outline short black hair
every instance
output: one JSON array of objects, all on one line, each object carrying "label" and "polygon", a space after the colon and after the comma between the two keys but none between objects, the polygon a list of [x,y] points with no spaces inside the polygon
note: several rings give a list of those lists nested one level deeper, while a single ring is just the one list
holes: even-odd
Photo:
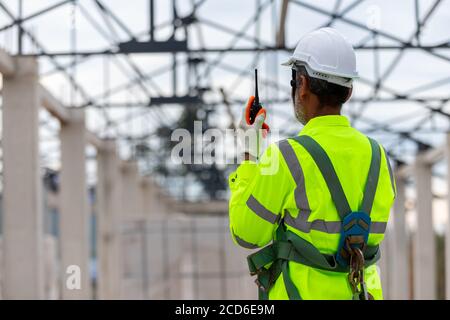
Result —
[{"label": "short black hair", "polygon": [[351,89],[350,88],[331,83],[321,79],[310,77],[305,67],[303,66],[297,66],[295,67],[298,78],[303,75],[308,79],[309,83],[309,87],[310,91],[318,97],[319,101],[319,107],[327,106],[340,107],[346,102],[348,96]]}]

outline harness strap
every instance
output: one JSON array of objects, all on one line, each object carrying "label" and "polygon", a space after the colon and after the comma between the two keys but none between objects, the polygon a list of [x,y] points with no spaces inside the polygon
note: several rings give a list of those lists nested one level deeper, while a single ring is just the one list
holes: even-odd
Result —
[{"label": "harness strap", "polygon": [[[312,138],[306,135],[291,138],[295,141],[303,146],[313,159],[321,173],[326,183],[330,193],[339,215],[342,219],[352,211],[344,192],[341,184],[332,163],[325,150]],[[381,156],[381,150],[379,144],[374,140],[368,137],[367,137],[370,143],[372,156],[368,174],[366,181],[361,209],[364,212],[370,215],[379,179]]]},{"label": "harness strap", "polygon": [[[249,270],[252,275],[258,274],[264,270],[268,270],[271,266],[270,264],[279,259],[297,262],[321,270],[347,273],[350,268],[340,266],[335,260],[335,256],[331,255],[323,254],[310,243],[290,231],[286,231],[286,235],[289,241],[275,241],[271,244],[248,256],[247,259]],[[371,265],[379,259],[380,255],[379,245],[374,246],[367,246],[364,253],[365,261],[365,266]],[[290,240],[295,238],[295,241]]]},{"label": "harness strap", "polygon": [[379,144],[375,140],[368,138],[370,142],[372,154],[371,161],[365,187],[362,205],[361,210],[366,213],[370,216],[376,191],[378,184],[379,176],[380,172],[381,152]]},{"label": "harness strap", "polygon": [[[277,257],[280,262],[281,260],[281,269],[283,277],[283,281],[289,298],[289,300],[302,300],[299,292],[292,280],[289,273],[289,261],[294,261],[300,257],[296,254],[298,252],[294,246],[289,241],[287,235],[287,231],[283,222],[282,222],[277,231],[277,241],[283,244],[282,247],[277,250]],[[274,281],[279,277],[276,277]]]},{"label": "harness strap", "polygon": [[[298,263],[322,270],[345,273],[349,273],[349,267],[343,267],[336,262],[335,256],[320,253],[320,251],[309,242],[298,236],[294,233],[284,229],[284,225],[280,224],[277,233],[277,239],[271,244],[252,254],[247,257],[248,264],[251,275],[257,275],[257,282],[259,289],[259,298],[265,301],[268,297],[268,293],[282,272],[283,274],[283,280],[290,299],[301,299],[300,295],[289,275],[289,261]],[[380,253],[379,246],[368,246],[364,252],[365,262],[365,267],[372,265],[380,258]]]},{"label": "harness strap", "polygon": [[352,211],[346,197],[330,158],[322,147],[311,137],[305,135],[292,138],[292,139],[304,147],[311,156],[319,169],[327,185],[334,203],[338,212],[338,213],[342,220],[346,215]]}]

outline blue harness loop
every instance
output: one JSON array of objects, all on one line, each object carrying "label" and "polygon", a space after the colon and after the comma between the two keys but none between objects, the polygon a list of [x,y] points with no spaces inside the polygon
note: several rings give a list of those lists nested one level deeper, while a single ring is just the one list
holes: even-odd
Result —
[{"label": "blue harness loop", "polygon": [[350,254],[353,249],[359,248],[363,253],[367,245],[369,233],[370,233],[371,219],[367,213],[360,211],[352,212],[343,218],[339,243],[336,255],[336,261],[342,266],[347,268],[350,264]]}]

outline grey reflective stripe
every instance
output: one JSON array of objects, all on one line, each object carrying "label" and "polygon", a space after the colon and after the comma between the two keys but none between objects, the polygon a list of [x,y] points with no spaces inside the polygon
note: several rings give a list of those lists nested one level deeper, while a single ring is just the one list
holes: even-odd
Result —
[{"label": "grey reflective stripe", "polygon": [[278,145],[287,165],[296,184],[296,188],[294,191],[295,202],[299,211],[298,217],[304,219],[308,220],[311,211],[307,197],[306,193],[305,182],[303,171],[298,159],[292,147],[287,140],[282,140]]},{"label": "grey reflective stripe", "polygon": [[396,196],[396,192],[394,183],[394,179],[392,170],[388,156],[384,148],[383,149],[384,153],[388,169],[390,178],[391,186],[395,196]]},{"label": "grey reflective stripe", "polygon": [[237,236],[233,230],[233,235],[236,241],[240,246],[248,249],[252,249],[259,248],[257,245],[250,243]]},{"label": "grey reflective stripe", "polygon": [[263,219],[273,224],[275,224],[278,220],[280,216],[270,211],[258,202],[258,200],[251,195],[247,201],[246,204],[248,208],[249,208],[256,214]]},{"label": "grey reflective stripe", "polygon": [[360,210],[366,213],[370,216],[372,209],[378,184],[380,174],[381,160],[381,152],[379,144],[374,140],[368,137],[371,147],[371,158],[370,165],[365,185],[363,196],[363,200],[361,205]]},{"label": "grey reflective stripe", "polygon": [[[314,220],[310,222],[300,216],[294,219],[286,210],[286,212],[284,220],[286,224],[302,232],[308,233],[312,230],[319,231],[329,234],[338,234],[341,232],[342,222],[340,221],[325,221],[321,219]],[[370,230],[370,234],[381,234],[385,232],[387,224],[386,222],[372,222]]]},{"label": "grey reflective stripe", "polygon": [[370,229],[370,233],[377,234],[381,234],[385,233],[386,228],[387,226],[387,222],[372,222],[371,225]]},{"label": "grey reflective stripe", "polygon": [[342,222],[339,221],[335,222],[336,221],[325,221],[321,219],[314,220],[311,222],[307,221],[308,217],[300,215],[294,219],[287,210],[285,213],[284,222],[288,225],[302,232],[308,233],[312,230],[320,231],[331,234],[338,233],[340,232]]}]

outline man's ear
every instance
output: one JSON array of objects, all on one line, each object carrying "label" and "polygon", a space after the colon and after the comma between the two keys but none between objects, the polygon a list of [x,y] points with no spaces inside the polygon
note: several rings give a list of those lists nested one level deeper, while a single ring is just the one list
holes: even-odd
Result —
[{"label": "man's ear", "polygon": [[353,88],[352,86],[348,92],[348,94],[345,100],[346,103],[350,98],[352,94]]},{"label": "man's ear", "polygon": [[300,97],[305,98],[305,97],[309,92],[309,80],[303,75],[301,75],[300,78],[300,87],[299,94],[300,92]]}]

